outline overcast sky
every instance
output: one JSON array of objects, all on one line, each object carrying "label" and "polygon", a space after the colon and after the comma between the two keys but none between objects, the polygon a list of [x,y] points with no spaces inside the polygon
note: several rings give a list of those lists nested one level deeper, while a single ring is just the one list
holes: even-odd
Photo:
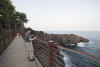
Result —
[{"label": "overcast sky", "polygon": [[17,11],[23,12],[26,13],[27,16],[29,20],[27,24],[24,25],[27,27],[31,27],[31,28],[36,30],[51,31],[81,31],[79,30],[84,31],[95,31],[100,30],[100,0],[12,0],[13,5],[15,6]]}]

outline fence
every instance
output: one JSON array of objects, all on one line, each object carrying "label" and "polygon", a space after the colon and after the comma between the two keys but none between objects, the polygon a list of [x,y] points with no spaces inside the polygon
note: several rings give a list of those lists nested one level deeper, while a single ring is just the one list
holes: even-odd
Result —
[{"label": "fence", "polygon": [[[68,48],[66,48],[54,43],[53,41],[46,42],[39,39],[37,39],[33,41],[32,42],[34,50],[34,54],[35,56],[41,64],[42,66],[43,67],[65,67],[65,63],[63,58],[65,57],[61,54],[60,55],[60,51],[59,53],[60,49],[62,49],[68,51],[70,53],[74,53],[78,55],[88,57],[99,61],[100,59],[100,57],[93,56],[89,54],[83,52],[79,52]],[[25,40],[24,34],[22,35]],[[87,64],[88,62],[86,58]]]},{"label": "fence", "polygon": [[13,34],[9,34],[1,36],[0,37],[0,56],[8,46],[12,41],[16,35],[15,33],[11,33]]},{"label": "fence", "polygon": [[53,43],[53,41],[46,42],[38,39],[37,39],[33,41],[34,54],[36,57],[36,59],[37,57],[40,63],[41,63],[43,67],[65,67],[65,62],[64,64],[63,56],[60,54],[59,49],[63,49],[70,52],[80,55],[92,58],[98,60],[100,60],[100,57],[93,56],[86,53],[80,52],[73,50],[72,50],[68,48],[63,47],[59,45]]},{"label": "fence", "polygon": [[34,54],[39,61],[42,65],[44,67],[65,67],[65,64],[63,60],[63,55],[60,54],[59,49],[55,46],[54,46],[52,41],[50,41],[47,43],[43,41],[39,40],[36,40],[34,41],[33,42]]}]

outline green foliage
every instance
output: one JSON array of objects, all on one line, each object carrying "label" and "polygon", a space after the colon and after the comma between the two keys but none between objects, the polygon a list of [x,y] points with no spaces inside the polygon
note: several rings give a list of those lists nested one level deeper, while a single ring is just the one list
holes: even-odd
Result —
[{"label": "green foliage", "polygon": [[37,31],[30,28],[28,28],[26,29],[25,27],[25,30],[30,29],[31,30],[31,34],[36,35],[40,35],[45,33],[42,31]]},{"label": "green foliage", "polygon": [[6,30],[12,31],[10,30],[13,25],[13,28],[16,24],[23,23],[27,23],[28,20],[25,13],[23,13],[16,11],[14,6],[13,6],[11,1],[9,0],[0,0],[0,33],[3,32],[8,31]]},{"label": "green foliage", "polygon": [[22,23],[27,23],[28,20],[25,13],[16,12],[15,15],[17,19],[17,22]]}]

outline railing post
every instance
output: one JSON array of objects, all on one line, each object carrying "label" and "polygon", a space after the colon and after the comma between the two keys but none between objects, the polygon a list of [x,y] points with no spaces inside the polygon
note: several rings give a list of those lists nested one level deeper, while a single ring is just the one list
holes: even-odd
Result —
[{"label": "railing post", "polygon": [[10,44],[11,40],[11,35],[9,35],[11,34],[7,35],[8,40],[8,44]]},{"label": "railing post", "polygon": [[52,67],[52,61],[53,53],[52,55],[53,51],[52,49],[53,47],[53,41],[49,41],[48,44],[48,67]]},{"label": "railing post", "polygon": [[33,55],[35,55],[35,50],[34,43],[34,39],[32,42],[33,51]]},{"label": "railing post", "polygon": [[3,40],[2,49],[2,53],[6,47],[5,38],[5,36],[3,36]]}]

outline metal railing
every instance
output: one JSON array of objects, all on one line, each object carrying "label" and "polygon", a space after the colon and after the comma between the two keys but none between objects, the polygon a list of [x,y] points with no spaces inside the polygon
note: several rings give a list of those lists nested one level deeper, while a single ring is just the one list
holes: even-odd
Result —
[{"label": "metal railing", "polygon": [[9,34],[1,36],[0,37],[0,55],[3,53],[8,46],[12,41],[16,35],[16,33],[11,33],[13,34]]},{"label": "metal railing", "polygon": [[54,43],[53,41],[46,42],[38,39],[35,40],[31,43],[33,43],[34,53],[35,57],[36,55],[36,59],[37,57],[39,61],[43,66],[44,67],[65,67],[65,64],[63,59],[63,55],[60,54],[59,49],[63,49],[70,52],[75,53],[79,55],[85,56],[98,60],[100,60],[100,57],[93,56],[86,53],[80,52],[67,48],[66,48]]},{"label": "metal railing", "polygon": [[52,41],[47,42],[49,43],[36,39],[38,40],[34,40],[33,42],[34,54],[39,61],[42,65],[44,67],[65,67],[65,64],[63,60],[63,55],[60,54],[59,49],[55,46],[54,46]]}]

